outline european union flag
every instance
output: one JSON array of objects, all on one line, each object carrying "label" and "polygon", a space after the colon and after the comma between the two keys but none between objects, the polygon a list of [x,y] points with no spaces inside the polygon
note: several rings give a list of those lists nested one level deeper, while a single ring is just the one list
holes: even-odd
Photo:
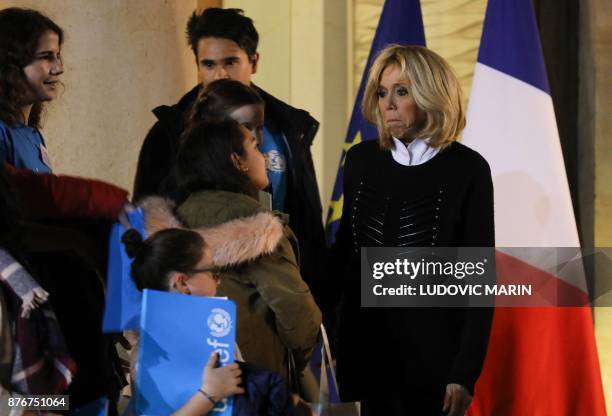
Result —
[{"label": "european union flag", "polygon": [[330,245],[334,242],[336,233],[342,213],[343,201],[343,167],[346,153],[351,146],[363,140],[377,139],[377,129],[365,120],[361,112],[361,104],[368,75],[372,62],[380,50],[390,44],[397,43],[402,44],[425,45],[425,37],[419,0],[386,0],[382,12],[361,81],[350,121],[343,151],[341,157],[327,220],[327,238]]}]

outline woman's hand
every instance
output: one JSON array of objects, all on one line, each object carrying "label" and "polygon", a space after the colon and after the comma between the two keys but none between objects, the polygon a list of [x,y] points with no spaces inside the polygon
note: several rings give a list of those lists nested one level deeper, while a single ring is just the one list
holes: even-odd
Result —
[{"label": "woman's hand", "polygon": [[218,353],[212,353],[203,372],[203,383],[201,389],[217,401],[234,394],[242,394],[246,391],[238,385],[242,382],[241,377],[241,371],[237,363],[232,363],[222,367],[215,367],[219,358]]},{"label": "woman's hand", "polygon": [[472,396],[466,388],[458,384],[447,384],[443,407],[442,411],[449,416],[464,416],[472,400]]}]

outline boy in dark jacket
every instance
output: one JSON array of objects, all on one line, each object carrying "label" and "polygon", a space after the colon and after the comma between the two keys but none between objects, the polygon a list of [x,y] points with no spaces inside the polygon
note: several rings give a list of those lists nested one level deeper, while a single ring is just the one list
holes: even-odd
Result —
[{"label": "boy in dark jacket", "polygon": [[185,120],[200,89],[216,79],[229,78],[253,86],[265,101],[265,116],[262,151],[266,157],[266,166],[271,185],[273,209],[287,213],[290,217],[290,226],[298,238],[301,274],[315,295],[320,292],[326,254],[321,205],[310,148],[320,124],[305,111],[292,107],[251,84],[251,77],[256,72],[259,56],[257,52],[258,34],[251,19],[243,15],[243,10],[210,8],[198,15],[195,11],[187,23],[187,37],[195,56],[199,74],[202,84],[195,87],[175,105],[157,107],[153,111],[158,120],[148,133],[140,153],[134,187],[134,201],[156,194],[171,196],[176,191],[165,186],[178,149],[180,136],[185,126]]}]

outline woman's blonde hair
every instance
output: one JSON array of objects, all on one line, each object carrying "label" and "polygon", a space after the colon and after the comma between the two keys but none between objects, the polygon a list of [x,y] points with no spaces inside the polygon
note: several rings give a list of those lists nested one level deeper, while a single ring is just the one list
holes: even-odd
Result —
[{"label": "woman's blonde hair", "polygon": [[465,114],[463,106],[463,95],[458,79],[450,66],[441,56],[422,46],[392,44],[383,49],[376,57],[370,70],[362,104],[362,113],[367,120],[378,127],[381,148],[390,149],[394,148],[393,140],[380,113],[378,91],[382,74],[387,67],[397,65],[406,79],[409,91],[422,115],[422,120],[415,126],[414,137],[423,138],[429,137],[431,147],[443,148],[457,140],[465,126]]}]

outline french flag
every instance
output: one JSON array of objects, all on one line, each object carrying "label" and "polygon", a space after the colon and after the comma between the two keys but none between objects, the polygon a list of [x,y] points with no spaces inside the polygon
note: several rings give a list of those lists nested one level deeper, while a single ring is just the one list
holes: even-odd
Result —
[{"label": "french flag", "polygon": [[[494,181],[496,242],[497,247],[580,247],[548,81],[533,8],[532,0],[489,0],[467,114],[467,125],[462,142],[481,153],[490,164]],[[516,308],[496,308],[488,351],[482,374],[476,386],[474,400],[469,410],[469,415],[585,415],[594,416],[606,414],[603,391],[590,307]],[[551,278],[545,270],[548,259],[534,254],[546,252],[535,250],[512,250],[497,253],[498,279],[503,280],[515,273],[529,273],[534,280]],[[566,291],[586,298],[586,284],[583,273],[575,273],[570,276],[555,276]]]}]

